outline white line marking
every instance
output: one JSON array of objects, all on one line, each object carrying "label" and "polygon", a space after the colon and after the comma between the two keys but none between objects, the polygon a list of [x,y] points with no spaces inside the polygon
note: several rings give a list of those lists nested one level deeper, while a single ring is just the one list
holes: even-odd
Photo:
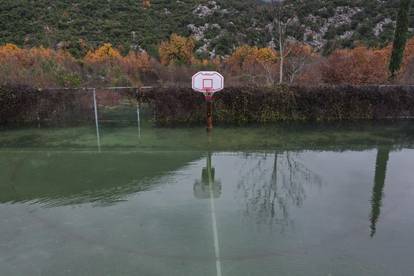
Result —
[{"label": "white line marking", "polygon": [[220,256],[220,248],[218,234],[217,223],[215,207],[215,202],[213,188],[213,181],[211,178],[211,163],[210,163],[207,168],[209,171],[208,173],[209,185],[210,203],[211,211],[212,227],[214,240],[214,244],[216,263],[216,268],[217,276],[222,276],[222,270]]}]

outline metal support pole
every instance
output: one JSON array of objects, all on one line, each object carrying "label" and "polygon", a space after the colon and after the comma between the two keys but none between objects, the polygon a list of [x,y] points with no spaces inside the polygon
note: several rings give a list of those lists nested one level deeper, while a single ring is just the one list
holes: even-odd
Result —
[{"label": "metal support pole", "polygon": [[36,115],[37,119],[36,117],[37,121],[37,127],[39,128],[41,127],[40,112],[41,105],[40,102],[41,99],[40,98],[39,93],[36,94],[37,106],[37,113]]},{"label": "metal support pole", "polygon": [[138,99],[138,93],[136,93],[137,99],[136,105],[137,117],[138,134],[139,138],[141,138],[141,129],[140,112],[140,103]]},{"label": "metal support pole", "polygon": [[207,90],[205,94],[206,104],[206,113],[207,127],[207,131],[210,132],[213,128],[213,95],[208,91]]},{"label": "metal support pole", "polygon": [[97,141],[98,149],[99,153],[101,151],[100,134],[99,126],[98,115],[97,99],[96,96],[96,88],[93,88],[93,93],[94,109],[95,121],[96,129]]},{"label": "metal support pole", "polygon": [[210,132],[213,128],[213,120],[212,116],[213,108],[213,104],[212,100],[207,100],[209,101],[206,101],[207,110],[206,114],[207,118],[207,131],[209,131]]}]

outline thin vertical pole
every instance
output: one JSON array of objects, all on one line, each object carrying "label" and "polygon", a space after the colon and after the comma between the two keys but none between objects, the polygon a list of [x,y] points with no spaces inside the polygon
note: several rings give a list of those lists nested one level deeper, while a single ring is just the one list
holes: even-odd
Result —
[{"label": "thin vertical pole", "polygon": [[93,88],[93,93],[94,107],[95,121],[96,129],[97,141],[98,149],[99,153],[101,151],[100,134],[99,126],[98,115],[97,99],[96,96],[96,88]]},{"label": "thin vertical pole", "polygon": [[209,131],[210,132],[213,128],[212,110],[212,104],[213,106],[212,100],[208,100],[207,102],[206,100],[207,110],[207,131]]},{"label": "thin vertical pole", "polygon": [[36,94],[37,106],[37,127],[39,128],[41,127],[40,120],[40,114],[41,102],[40,104],[41,99],[39,95],[39,93]]},{"label": "thin vertical pole", "polygon": [[137,111],[137,118],[138,134],[139,138],[141,138],[141,128],[140,113],[140,103],[138,99],[138,93],[136,93],[137,99],[136,105]]},{"label": "thin vertical pole", "polygon": [[206,90],[205,94],[206,106],[206,113],[207,127],[207,131],[210,132],[213,128],[213,119],[212,115],[213,111],[213,96],[214,95],[210,94],[210,91]]}]

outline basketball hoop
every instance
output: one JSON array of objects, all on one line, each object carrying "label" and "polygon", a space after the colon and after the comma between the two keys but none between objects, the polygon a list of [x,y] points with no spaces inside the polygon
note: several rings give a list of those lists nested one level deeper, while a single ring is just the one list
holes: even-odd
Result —
[{"label": "basketball hoop", "polygon": [[214,71],[203,71],[196,73],[192,78],[192,88],[197,92],[203,93],[205,95],[206,99],[211,99],[214,93],[221,91],[224,87],[224,80],[223,76],[219,73]]},{"label": "basketball hoop", "polygon": [[207,88],[206,87],[205,92],[203,92],[206,101],[212,101],[214,93],[213,93],[211,89]]},{"label": "basketball hoop", "polygon": [[195,74],[192,78],[192,88],[197,92],[203,93],[206,101],[206,108],[207,130],[210,131],[213,126],[213,120],[212,116],[213,110],[213,97],[214,93],[221,91],[224,87],[224,77],[220,73],[213,71],[202,71]]}]

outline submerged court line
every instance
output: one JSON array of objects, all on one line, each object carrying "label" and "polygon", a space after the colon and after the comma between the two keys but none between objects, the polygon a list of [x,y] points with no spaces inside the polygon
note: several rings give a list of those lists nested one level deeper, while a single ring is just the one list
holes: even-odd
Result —
[{"label": "submerged court line", "polygon": [[215,201],[213,189],[213,181],[211,171],[211,161],[210,159],[207,165],[208,175],[209,186],[210,202],[211,213],[212,227],[214,241],[214,245],[216,264],[216,268],[217,276],[222,276],[221,256],[220,255],[220,247],[218,235],[217,220],[216,218]]},{"label": "submerged court line", "polygon": [[218,235],[217,222],[216,217],[215,204],[215,200],[213,196],[212,186],[210,182],[209,186],[210,190],[210,203],[211,211],[212,227],[214,239],[214,245],[216,262],[216,266],[217,276],[222,276],[220,254],[220,249]]}]

